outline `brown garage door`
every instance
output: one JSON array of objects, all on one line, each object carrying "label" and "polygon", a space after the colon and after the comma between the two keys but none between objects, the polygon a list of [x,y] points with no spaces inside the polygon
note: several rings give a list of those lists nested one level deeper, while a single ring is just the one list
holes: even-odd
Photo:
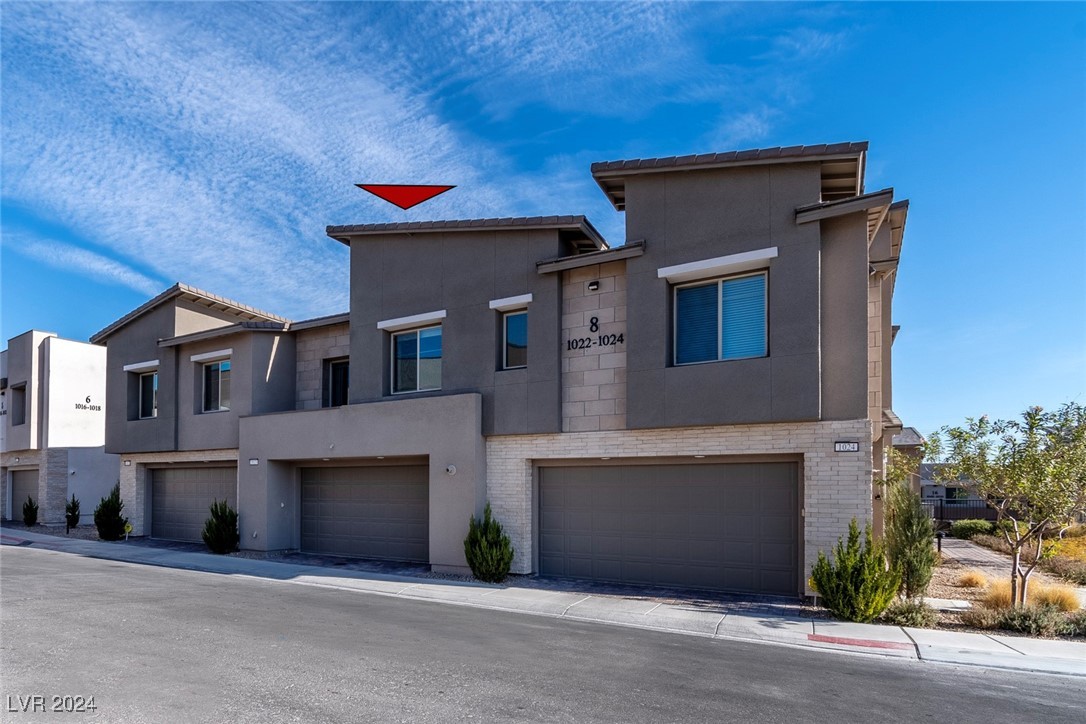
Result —
[{"label": "brown garage door", "polygon": [[151,537],[173,540],[200,542],[204,525],[210,514],[209,508],[213,501],[226,499],[231,507],[237,511],[237,467],[211,467],[207,468],[180,468],[158,469],[152,471],[151,518]]},{"label": "brown garage door", "polygon": [[302,510],[301,549],[307,552],[368,558],[420,562],[429,562],[428,527],[428,466],[383,466],[379,467],[345,467],[309,468],[301,470]]},{"label": "brown garage door", "polygon": [[23,504],[27,501],[28,496],[40,505],[38,491],[38,470],[20,470],[12,471],[12,503],[9,513],[9,519],[21,521],[22,517]]},{"label": "brown garage door", "polygon": [[796,463],[752,463],[748,464],[657,465],[589,467],[548,467],[540,469],[540,573],[549,575],[615,582],[697,588],[764,594],[797,595],[799,587],[798,560],[798,471]]}]

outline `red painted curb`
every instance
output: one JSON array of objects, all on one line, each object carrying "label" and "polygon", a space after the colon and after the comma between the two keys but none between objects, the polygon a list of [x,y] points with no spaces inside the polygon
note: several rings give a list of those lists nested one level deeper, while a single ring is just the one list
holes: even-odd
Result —
[{"label": "red painted curb", "polygon": [[811,641],[872,648],[907,650],[913,649],[913,645],[899,642],[889,642],[830,636],[815,634],[808,634],[808,639]]}]

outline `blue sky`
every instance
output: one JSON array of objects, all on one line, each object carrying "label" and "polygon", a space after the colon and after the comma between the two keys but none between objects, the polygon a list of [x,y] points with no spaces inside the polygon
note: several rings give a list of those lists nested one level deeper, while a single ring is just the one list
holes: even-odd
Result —
[{"label": "blue sky", "polygon": [[[869,139],[868,190],[892,185],[911,206],[895,301],[895,410],[924,433],[972,415],[1011,416],[1030,405],[1086,400],[1086,5],[996,4],[377,4],[60,4],[5,2],[0,10],[2,141],[1,336],[39,327],[81,340],[178,280],[296,319],[347,309],[347,249],[323,236],[325,224],[584,212],[614,244],[624,240],[624,217],[613,211],[589,175],[592,161]],[[453,183],[459,188],[405,213],[353,187],[360,182]]]}]

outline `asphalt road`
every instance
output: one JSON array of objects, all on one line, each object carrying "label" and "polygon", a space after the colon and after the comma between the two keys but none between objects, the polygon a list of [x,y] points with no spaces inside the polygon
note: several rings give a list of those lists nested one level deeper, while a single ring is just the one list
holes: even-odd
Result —
[{"label": "asphalt road", "polygon": [[[392,598],[280,582],[96,560],[63,553],[5,546],[0,553],[0,719],[7,721],[243,722],[480,721],[663,722],[984,722],[1083,722],[1086,688],[1081,679],[993,671],[718,640]],[[35,694],[51,708],[53,696],[94,696],[94,714],[11,712]]]}]

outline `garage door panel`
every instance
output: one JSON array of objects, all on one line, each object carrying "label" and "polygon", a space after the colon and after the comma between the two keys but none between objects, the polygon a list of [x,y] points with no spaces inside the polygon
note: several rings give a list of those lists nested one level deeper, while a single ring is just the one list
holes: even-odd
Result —
[{"label": "garage door panel", "polygon": [[151,470],[151,536],[157,538],[194,542],[201,542],[204,524],[210,515],[210,506],[215,501],[225,500],[236,511],[237,467],[179,468],[175,467]]},{"label": "garage door panel", "polygon": [[22,507],[29,498],[38,504],[38,480],[39,474],[37,469],[32,470],[18,470],[12,472],[12,504],[9,517],[13,520],[22,520]]},{"label": "garage door panel", "polygon": [[429,561],[429,502],[428,487],[429,471],[427,466],[340,467],[302,468],[302,550],[308,552],[402,561],[425,562]]},{"label": "garage door panel", "polygon": [[540,475],[539,495],[540,525],[540,570],[541,574],[620,582],[795,595],[798,588],[798,466],[793,463],[745,463],[741,464],[671,465],[542,468]]}]

